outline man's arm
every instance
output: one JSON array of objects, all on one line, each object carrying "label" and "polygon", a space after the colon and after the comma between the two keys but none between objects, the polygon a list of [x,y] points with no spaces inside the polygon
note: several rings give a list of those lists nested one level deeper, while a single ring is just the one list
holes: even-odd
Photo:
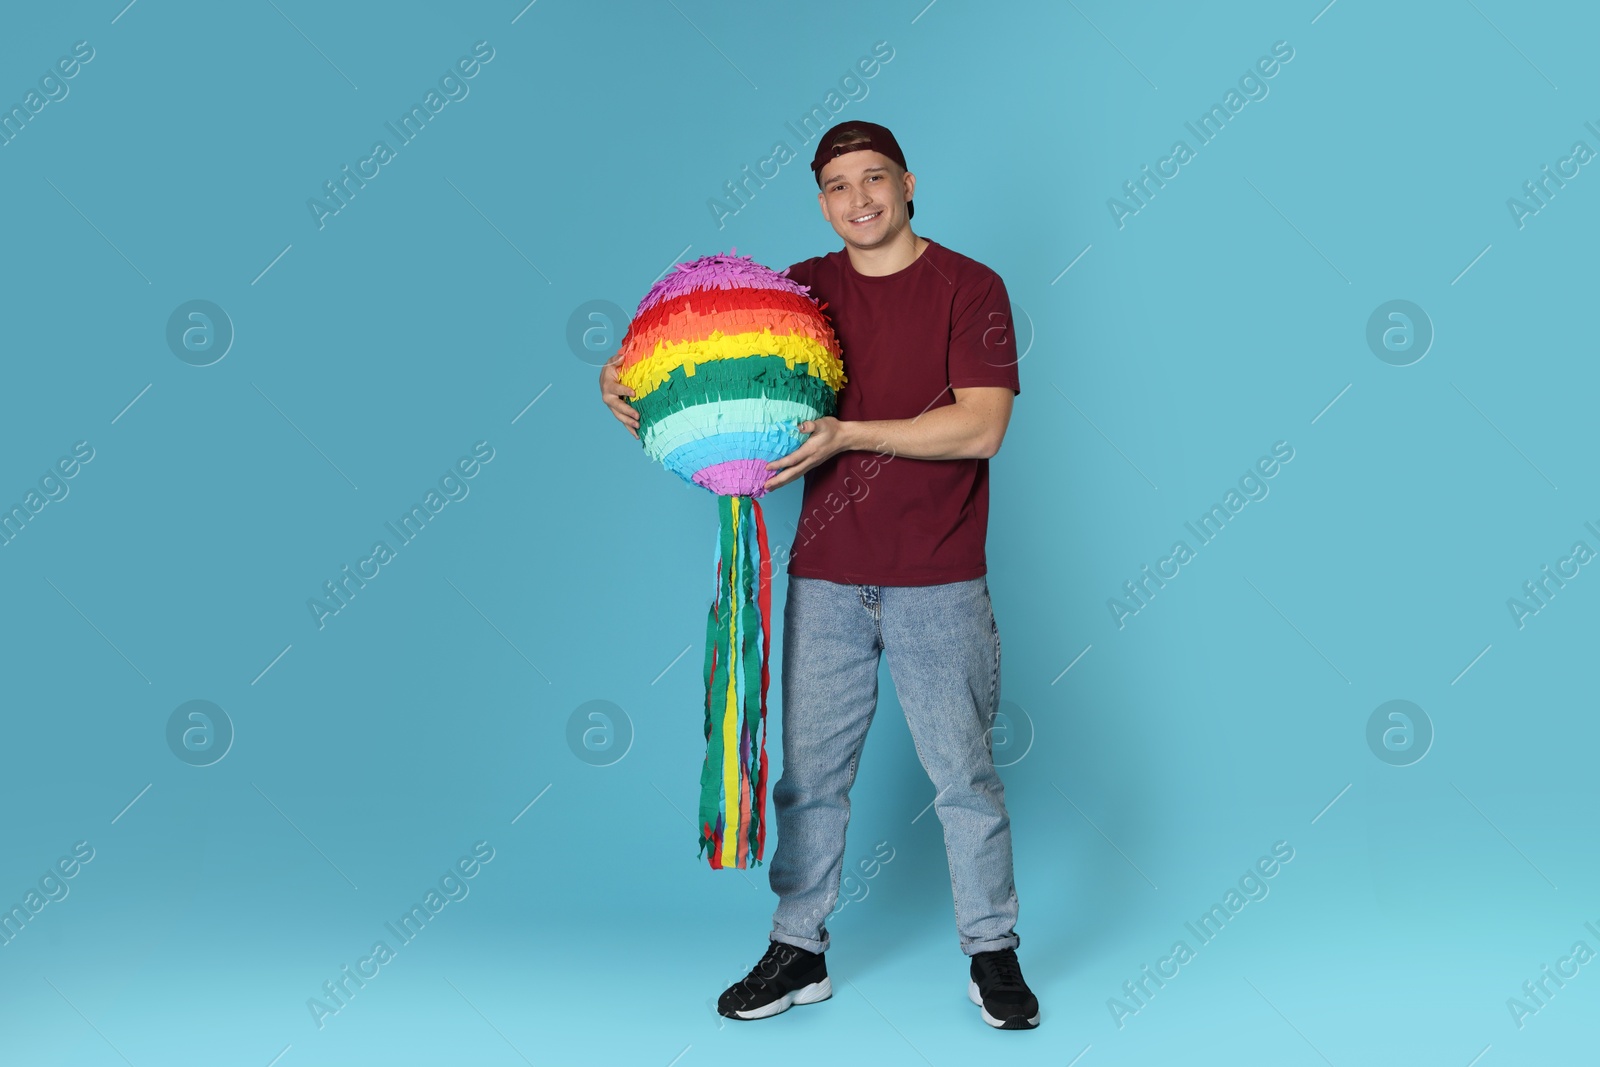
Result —
[{"label": "man's arm", "polygon": [[843,422],[845,445],[839,450],[856,449],[886,453],[909,458],[938,459],[989,458],[997,453],[1006,431],[1015,396],[1009,387],[967,387],[951,389],[956,403],[929,410],[913,419]]},{"label": "man's arm", "polygon": [[953,387],[955,403],[928,410],[913,419],[841,421],[831,416],[799,423],[799,431],[811,434],[803,445],[788,455],[766,465],[777,474],[765,484],[768,491],[783,486],[841,451],[862,450],[903,457],[935,460],[992,457],[1000,448],[1012,411],[1014,395],[1010,387]]}]

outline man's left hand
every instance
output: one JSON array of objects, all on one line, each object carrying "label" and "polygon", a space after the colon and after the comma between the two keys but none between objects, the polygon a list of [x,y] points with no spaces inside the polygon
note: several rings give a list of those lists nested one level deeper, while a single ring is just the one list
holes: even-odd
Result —
[{"label": "man's left hand", "polygon": [[809,435],[806,441],[793,452],[766,465],[768,470],[780,472],[764,484],[768,491],[779,487],[803,475],[812,468],[851,446],[847,439],[846,424],[831,416],[825,416],[817,419],[802,421],[797,428],[800,433]]}]

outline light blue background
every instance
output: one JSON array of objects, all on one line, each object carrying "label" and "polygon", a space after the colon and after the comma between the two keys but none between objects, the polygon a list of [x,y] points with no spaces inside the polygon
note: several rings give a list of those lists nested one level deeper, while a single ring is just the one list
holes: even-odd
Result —
[{"label": "light blue background", "polygon": [[[1593,1054],[1600,964],[1589,964],[1519,1030],[1505,1003],[1599,924],[1593,652],[1597,579],[1585,569],[1519,629],[1505,603],[1600,521],[1593,443],[1595,230],[1600,192],[1588,166],[1519,229],[1505,203],[1600,122],[1594,11],[1578,3],[1311,3],[814,4],[780,10],[708,0],[432,4],[112,2],[8,10],[0,40],[0,102],[16,102],[79,39],[96,55],[0,154],[6,202],[0,499],[9,507],[81,439],[96,455],[0,554],[6,756],[0,903],[14,903],[78,840],[96,855],[0,954],[0,1061],[10,1064],[968,1063],[1002,1053],[1016,1063],[1551,1064]],[[568,318],[591,299],[631,308],[671,262],[734,248],[776,268],[841,245],[816,209],[806,147],[787,129],[881,40],[894,55],[839,114],[889,124],[918,177],[916,230],[999,271],[1017,310],[1023,390],[993,472],[988,574],[1003,642],[1008,725],[1034,741],[1004,772],[1014,833],[1022,960],[1045,1014],[1031,1034],[991,1032],[968,1001],[933,799],[887,679],[856,789],[847,864],[888,841],[895,855],[832,922],[834,999],[755,1025],[721,1021],[712,1000],[763,951],[773,904],[766,868],[713,872],[696,855],[702,615],[712,587],[713,501],[652,465],[597,401],[595,368],[567,346]],[[319,1031],[305,1005],[478,840],[496,850],[469,888]],[[1270,888],[1120,1029],[1106,1005],[1278,840],[1296,849]],[[320,230],[305,205],[481,39],[496,52],[456,100]],[[1123,629],[1106,605],[1279,440],[1294,460]],[[305,604],[481,440],[495,458],[321,630]],[[1279,41],[1295,57],[1120,230],[1106,204]],[[237,735],[220,763],[189,767],[166,746],[168,716],[194,698],[224,707]],[[1366,346],[1368,316],[1394,298],[1421,305],[1437,333],[1425,359],[1397,368]],[[1437,734],[1421,762],[1392,767],[1367,747],[1367,718],[1391,698],[1423,707]],[[173,310],[195,298],[218,303],[238,333],[225,359],[191,367],[164,340]],[[568,718],[591,699],[619,705],[633,737],[620,761],[594,767],[568,747]],[[782,138],[800,154],[719,230],[706,202]],[[787,543],[801,491],[790,486],[766,504],[776,540]],[[768,758],[781,769],[776,674]]]}]

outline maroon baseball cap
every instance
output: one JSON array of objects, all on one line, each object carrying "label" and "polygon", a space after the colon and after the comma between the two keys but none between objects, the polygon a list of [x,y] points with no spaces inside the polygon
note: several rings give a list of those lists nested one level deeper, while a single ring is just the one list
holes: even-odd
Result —
[{"label": "maroon baseball cap", "polygon": [[[821,183],[821,170],[830,159],[847,152],[861,150],[874,150],[894,161],[904,170],[908,170],[903,153],[893,135],[885,126],[869,122],[854,120],[838,124],[831,128],[819,139],[811,167],[820,189]],[[914,216],[914,202],[907,201],[908,219]]]}]

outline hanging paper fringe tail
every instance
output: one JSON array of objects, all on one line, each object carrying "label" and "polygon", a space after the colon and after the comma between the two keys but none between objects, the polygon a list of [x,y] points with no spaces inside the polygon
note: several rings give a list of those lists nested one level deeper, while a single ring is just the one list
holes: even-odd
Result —
[{"label": "hanging paper fringe tail", "polygon": [[764,520],[759,502],[752,496],[720,496],[717,594],[708,616],[704,673],[706,685],[705,732],[708,747],[702,771],[699,816],[701,855],[706,855],[713,869],[747,867],[763,859],[766,828],[767,762],[765,747],[771,630],[771,563]]}]

